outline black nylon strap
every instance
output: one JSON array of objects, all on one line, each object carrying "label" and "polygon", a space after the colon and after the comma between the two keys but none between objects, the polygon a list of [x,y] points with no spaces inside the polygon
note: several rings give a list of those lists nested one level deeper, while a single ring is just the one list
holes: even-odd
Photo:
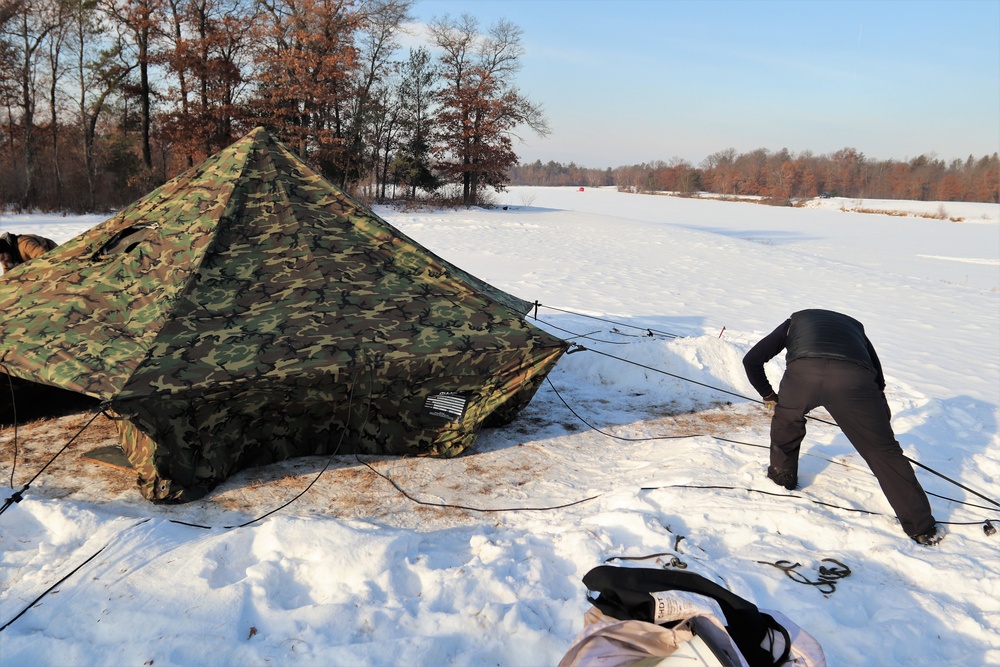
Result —
[{"label": "black nylon strap", "polygon": [[[588,590],[598,592],[598,597],[589,599],[603,612],[619,620],[631,619],[654,622],[654,600],[650,594],[657,591],[678,590],[705,595],[716,600],[724,613],[728,632],[751,667],[772,667],[785,661],[789,647],[787,632],[769,615],[761,613],[755,605],[710,580],[691,572],[672,570],[599,566],[589,571],[582,579]],[[786,636],[786,652],[778,661],[761,645],[770,630],[777,630]]]}]

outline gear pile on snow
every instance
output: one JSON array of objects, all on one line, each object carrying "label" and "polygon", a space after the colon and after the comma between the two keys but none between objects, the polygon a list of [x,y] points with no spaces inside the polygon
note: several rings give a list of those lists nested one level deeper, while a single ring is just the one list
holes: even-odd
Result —
[{"label": "gear pile on snow", "polygon": [[597,595],[588,597],[594,606],[585,615],[585,628],[576,638],[558,667],[605,667],[695,665],[710,667],[776,667],[787,663],[807,667],[826,667],[825,655],[815,639],[779,612],[759,609],[752,603],[696,573],[671,570],[601,566],[590,570],[582,579],[587,589]]}]

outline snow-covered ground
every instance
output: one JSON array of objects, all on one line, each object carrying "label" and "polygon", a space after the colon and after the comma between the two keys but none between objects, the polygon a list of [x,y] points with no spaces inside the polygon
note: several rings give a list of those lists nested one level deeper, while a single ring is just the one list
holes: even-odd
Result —
[{"label": "snow-covered ground", "polygon": [[[673,558],[764,608],[780,610],[821,642],[830,665],[1000,665],[1000,535],[986,536],[983,521],[1000,517],[1000,205],[821,199],[799,208],[620,193],[610,189],[512,188],[493,210],[378,212],[404,232],[463,268],[523,298],[540,301],[539,324],[590,349],[564,357],[534,400],[511,426],[483,432],[473,453],[453,460],[369,458],[365,461],[420,501],[502,511],[481,511],[416,504],[353,457],[339,457],[302,499],[259,523],[227,530],[284,503],[316,477],[327,461],[303,459],[239,474],[203,501],[171,508],[143,502],[125,473],[77,460],[72,469],[54,464],[0,520],[0,626],[79,565],[80,569],[0,633],[0,665],[500,665],[509,667],[556,665],[580,629],[588,604],[580,577],[613,556],[671,555],[628,564],[661,568]],[[949,535],[934,549],[917,545],[904,536],[866,465],[835,426],[811,422],[800,467],[801,489],[788,494],[765,479],[768,419],[759,404],[690,381],[756,399],[740,364],[746,350],[795,310],[812,307],[840,310],[863,321],[885,367],[894,428],[907,455],[981,494],[982,498],[920,468],[917,473]],[[35,232],[64,242],[101,218],[0,215],[0,231]],[[13,487],[19,489],[69,437],[61,431],[47,439],[21,440]],[[768,563],[790,560],[814,580],[824,559],[836,559],[852,570],[829,594],[796,582]],[[0,479],[10,482],[13,433],[0,433]],[[944,219],[853,212],[871,209],[943,214]],[[778,358],[767,369],[776,382],[784,364]],[[646,328],[678,336],[639,336]]]}]

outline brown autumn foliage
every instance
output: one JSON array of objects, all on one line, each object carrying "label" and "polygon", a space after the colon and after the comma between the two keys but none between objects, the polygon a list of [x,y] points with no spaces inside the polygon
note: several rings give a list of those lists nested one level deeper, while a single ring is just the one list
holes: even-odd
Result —
[{"label": "brown autumn foliage", "polygon": [[508,170],[518,161],[513,149],[512,132],[519,125],[527,125],[541,135],[547,134],[548,129],[540,108],[530,102],[510,84],[523,52],[520,29],[506,21],[496,22],[484,38],[480,36],[477,21],[468,14],[457,20],[445,18],[432,23],[430,30],[436,46],[444,52],[441,61],[442,84],[439,90],[438,136],[441,142],[433,149],[443,174],[461,182],[463,205],[479,204],[479,193],[486,187],[502,186],[507,180]]},{"label": "brown autumn foliage", "polygon": [[480,202],[486,189],[503,187],[517,158],[512,143],[518,126],[542,133],[547,129],[540,109],[517,89],[515,77],[523,52],[520,29],[503,19],[481,32],[474,17],[438,20],[457,36],[458,55],[471,65],[458,67],[445,56],[432,63],[425,48],[402,54],[399,40],[414,0],[19,0],[10,4],[0,0],[0,207],[17,210],[107,211],[120,208],[261,124],[351,194],[374,199],[398,193],[413,196],[417,187],[434,189],[461,188],[463,203]]},{"label": "brown autumn foliage", "polygon": [[0,0],[0,210],[111,211],[128,203],[262,124],[347,191],[365,199],[415,198],[419,188],[431,199],[466,204],[489,202],[488,191],[509,184],[611,186],[634,192],[711,192],[727,196],[759,196],[777,204],[827,193],[838,196],[1000,202],[1000,161],[996,154],[949,162],[925,155],[906,161],[874,160],[850,147],[824,156],[758,149],[741,155],[731,148],[715,153],[696,166],[679,159],[599,169],[553,163],[519,165],[514,141],[525,128],[543,137],[549,131],[542,109],[515,86],[524,48],[520,28],[503,19],[483,30],[471,15],[433,20],[428,38],[438,57],[422,47],[403,54],[399,38],[415,0]]},{"label": "brown autumn foliage", "polygon": [[669,163],[655,162],[608,169],[591,169],[552,162],[523,164],[511,169],[511,183],[516,185],[615,186],[622,190],[634,192],[670,192],[686,194],[702,191],[725,196],[758,196],[776,203],[827,195],[840,197],[937,201],[1000,202],[1000,156],[996,154],[948,162],[923,155],[905,162],[871,159],[849,147],[829,155],[816,156],[808,152],[795,156],[784,150],[773,153],[761,148],[743,155],[730,148],[708,156],[698,168],[683,160],[675,159]]}]

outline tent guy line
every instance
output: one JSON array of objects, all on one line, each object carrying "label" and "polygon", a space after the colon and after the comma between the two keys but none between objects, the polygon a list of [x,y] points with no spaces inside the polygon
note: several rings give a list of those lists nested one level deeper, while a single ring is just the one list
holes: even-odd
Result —
[{"label": "tent guy line", "polygon": [[618,322],[613,320],[573,311],[559,308],[543,304],[536,300],[533,304],[534,310],[534,319],[538,320],[537,313],[538,308],[544,308],[555,311],[587,318],[624,327],[648,332],[645,337],[652,337],[655,335],[660,335],[672,338],[682,337],[677,334],[631,324]]},{"label": "tent guy line", "polygon": [[[401,486],[394,480],[363,460],[355,453],[355,460],[391,484],[398,492],[411,501],[421,505],[484,512],[550,511],[569,507],[598,499],[601,494],[555,506],[486,508],[448,503],[439,503],[420,500]],[[598,428],[586,420],[569,404],[552,383],[550,379],[546,378],[547,383],[566,408],[583,423],[596,432],[613,439],[630,442],[707,437],[723,442],[767,449],[765,445],[725,438],[710,434],[689,434],[670,436],[657,436],[645,438],[630,438],[616,435]],[[841,510],[879,516],[886,515],[861,509],[845,507],[815,499],[791,494],[779,494],[757,489],[725,486],[673,485],[669,487],[644,487],[639,490],[647,491],[659,488],[679,488],[741,490],[775,496],[805,499],[815,504]],[[264,514],[241,524],[222,527],[227,530],[242,528],[262,520],[289,506],[307,493],[328,469],[339,450],[340,442],[338,446],[327,458],[326,464],[304,489],[290,499]],[[92,419],[40,470],[36,473],[31,482],[38,478],[51,463],[70,446],[75,439],[101,414],[98,410]],[[978,525],[983,523],[986,534],[990,536],[992,527],[991,518],[984,521],[966,522],[939,522],[948,525]],[[13,502],[20,502],[22,493],[30,487],[30,482],[6,501],[1,514]],[[991,509],[937,494],[930,494],[947,501],[979,509]],[[828,462],[849,468],[854,467],[849,464],[806,452],[808,456],[818,457]],[[204,529],[214,529],[210,526],[174,520],[168,520],[174,523]],[[351,390],[352,401],[357,378],[357,374]]]},{"label": "tent guy line", "polygon": [[[340,438],[336,446],[327,458],[325,465],[315,476],[303,490],[284,503],[262,515],[244,523],[233,526],[225,526],[226,529],[241,528],[257,522],[289,506],[307,493],[319,480],[327,470],[340,450],[348,430],[346,426],[341,432]],[[358,378],[365,369],[370,369],[370,364],[366,361],[363,367],[359,368],[353,379],[348,396],[348,414],[350,414],[353,403]],[[366,410],[364,422],[366,423],[370,414],[371,403],[369,399]],[[332,439],[332,430],[330,435]]]},{"label": "tent guy line", "polygon": [[[622,441],[633,442],[639,442],[660,440],[683,439],[699,437],[709,437],[721,441],[761,448],[768,449],[769,446],[732,440],[709,434],[698,434],[666,435],[635,438],[620,436],[607,432],[595,426],[582,417],[577,411],[573,409],[553,384],[550,378],[546,378],[546,382],[567,409],[590,429],[607,437]],[[832,463],[840,463],[831,460]]]},{"label": "tent guy line", "polygon": [[[390,477],[363,460],[355,452],[355,459],[378,476],[386,480],[400,493],[412,502],[422,505],[482,512],[548,511],[565,508],[591,501],[604,494],[600,494],[558,506],[542,507],[480,508],[471,506],[423,501],[408,492]],[[307,493],[326,471],[338,452],[344,436],[345,429],[337,446],[329,456],[323,468],[303,490],[287,501],[274,509],[245,523],[233,526],[224,526],[226,530],[243,528],[266,518],[290,505]],[[16,615],[0,627],[1,632],[31,609],[49,593],[79,571],[106,549],[111,543],[109,542],[45,590]],[[552,384],[550,378],[545,378],[550,387],[563,404],[579,419],[588,426],[605,436],[627,441],[701,437],[697,435],[675,436],[664,436],[653,438],[623,438],[600,430],[588,423],[565,400]],[[861,509],[844,507],[816,499],[790,494],[777,494],[755,489],[742,489],[747,492],[755,492],[767,495],[805,499],[815,504],[841,510],[879,516],[886,515]],[[95,414],[70,440],[32,479],[36,479],[58,456],[64,452],[101,412],[97,410]],[[939,522],[946,525],[978,525],[983,522],[983,531],[988,536],[994,533],[995,529],[990,519],[980,522]],[[674,485],[666,488],[716,489],[741,490],[735,487],[717,486]],[[764,446],[712,436],[708,436],[721,441],[758,447]],[[363,368],[354,377],[349,396],[353,403],[358,378]],[[185,522],[170,520],[170,522],[197,528],[209,529],[212,527]],[[366,422],[370,411],[370,395],[365,413]],[[126,531],[151,519],[147,518],[121,532]],[[657,486],[640,489],[646,491],[656,490]],[[849,467],[843,463],[827,459],[828,461]],[[3,509],[10,505],[12,499],[8,499]],[[20,492],[27,490],[28,484]],[[962,504],[966,503],[949,499]]]},{"label": "tent guy line", "polygon": [[[546,378],[547,383],[566,408],[578,419],[590,429],[602,435],[617,440],[629,442],[636,442],[706,437],[722,442],[758,448],[769,449],[768,445],[759,444],[725,438],[711,434],[690,434],[670,436],[656,436],[637,438],[618,436],[597,427],[586,420],[569,404],[552,383],[550,378]],[[719,486],[673,485],[666,487],[642,487],[641,492],[661,488],[722,489],[729,490],[740,490],[780,497],[803,498],[817,504],[847,511],[856,512],[879,516],[888,516],[881,513],[865,510],[845,507],[806,497],[741,487]],[[972,522],[952,522],[940,521],[939,523],[950,525],[975,525],[984,524],[984,531],[991,536],[991,518]],[[994,509],[977,505],[960,500],[932,493],[936,497],[961,505],[994,512]],[[861,469],[847,463],[825,457],[806,451],[803,455],[820,459],[850,469]]]},{"label": "tent guy line", "polygon": [[[452,508],[483,512],[540,511],[560,509],[584,503],[599,498],[602,494],[557,506],[545,507],[483,508],[443,503],[433,503],[420,500],[408,492],[388,476],[379,471],[355,454],[355,459],[378,476],[386,480],[406,498],[420,505]],[[815,504],[841,510],[877,516],[887,516],[880,513],[861,509],[845,507],[794,494],[781,494],[755,489],[743,489],[725,486],[672,485],[664,487],[643,487],[640,491],[650,491],[664,488],[741,490],[775,496],[809,500]],[[105,550],[117,538],[113,538],[109,543],[102,547],[50,586],[27,605],[16,615],[0,627],[0,633],[14,623],[57,587],[65,582]],[[224,526],[226,530],[242,528],[261,520],[290,505],[308,492],[328,468],[337,451],[328,457],[328,463],[315,477],[306,488],[288,501],[273,510],[250,521],[234,526]],[[671,436],[639,439],[616,436],[593,427],[569,406],[549,380],[550,387],[571,412],[594,430],[608,437],[627,441],[702,437],[701,435]],[[976,525],[983,523],[985,535],[991,535],[995,530],[989,518],[983,522],[940,522],[947,525]],[[32,481],[39,476],[58,455],[65,451],[74,440],[94,421],[93,417],[44,468],[36,474]],[[212,527],[174,520],[168,522],[206,530]],[[122,530],[118,536],[152,519],[148,517]],[[761,447],[752,443],[707,436],[726,442]],[[830,462],[848,466],[841,462],[825,459]],[[627,557],[612,557],[630,560],[638,559]],[[952,499],[947,499],[962,504],[968,504]],[[22,491],[28,489],[27,484]]]},{"label": "tent guy line", "polygon": [[[482,508],[454,504],[438,503],[420,500],[405,490],[394,480],[361,459],[359,454],[355,451],[354,456],[357,462],[388,482],[401,494],[412,502],[420,505],[459,509],[478,512],[546,511],[566,508],[596,499],[602,494],[556,506],[532,507]],[[263,519],[287,507],[306,494],[326,471],[339,451],[346,428],[336,449],[331,453],[324,467],[303,490],[289,500],[278,507],[255,519],[236,526],[225,526],[226,529],[241,528]],[[370,374],[374,372],[374,368],[366,362],[364,368],[360,369],[351,388],[350,397],[352,402],[357,380],[363,370],[368,369]],[[369,395],[366,407],[365,418],[361,426],[362,430],[367,422],[371,409],[371,395]],[[197,526],[207,528],[207,526]]]},{"label": "tent guy line", "polygon": [[[10,375],[28,392],[40,384],[105,402],[118,419],[115,424],[126,458],[137,473],[141,494],[152,502],[194,501],[240,470],[298,456],[328,454],[327,436],[349,429],[338,453],[452,457],[472,446],[480,425],[509,423],[531,399],[538,385],[569,344],[525,320],[531,304],[484,282],[427,249],[336,187],[260,126],[230,146],[168,182],[110,218],[5,275],[0,284],[0,354]],[[359,416],[345,411],[351,376],[365,361],[376,364],[371,411],[364,430],[355,429]]]},{"label": "tent guy line", "polygon": [[[602,351],[589,348],[573,343],[566,354],[573,354],[579,352],[589,351],[605,357],[694,384],[748,401],[763,404],[762,400],[750,397],[718,387],[700,382],[644,364],[610,354]],[[989,497],[975,490],[904,454],[904,458],[913,464],[986,501],[1000,508],[1000,502]],[[807,419],[839,428],[836,423],[806,414]]]},{"label": "tent guy line", "polygon": [[62,584],[93,560],[113,543],[117,539],[125,533],[152,520],[149,516],[124,529],[115,536],[106,544],[91,555],[46,589],[27,605],[16,615],[0,627],[0,633],[6,629],[41,601],[47,595],[57,587]]},{"label": "tent guy line", "polygon": [[[598,498],[601,494],[558,506],[536,507],[483,508],[445,503],[434,503],[420,500],[409,493],[391,478],[364,461],[355,453],[356,461],[390,483],[403,495],[413,502],[423,505],[452,508],[480,512],[548,511],[568,507]],[[617,440],[633,442],[701,437],[709,437],[722,442],[767,449],[767,445],[739,441],[710,434],[690,434],[641,438],[630,438],[616,435],[602,430],[589,422],[573,409],[552,383],[550,378],[546,377],[546,382],[566,408],[583,423],[596,432]],[[345,429],[337,446],[329,456],[326,465],[302,491],[274,509],[243,524],[223,527],[227,529],[243,527],[263,519],[287,507],[304,495],[319,479],[328,468],[340,449],[345,433]],[[759,403],[760,401],[649,366],[580,346],[568,352],[592,351],[612,359],[634,365],[708,388]],[[51,460],[42,467],[22,489],[6,499],[0,513],[1,514],[13,503],[21,501],[22,495],[52,462],[69,447],[72,443],[102,412],[99,408],[95,414]],[[912,462],[969,492],[999,506],[995,501],[917,462]],[[879,515],[873,512],[842,507],[814,499],[808,499],[815,503],[845,510]],[[356,374],[349,393],[349,402],[353,402],[354,391],[361,371],[370,366],[367,362]],[[930,494],[948,501],[981,509],[991,509],[936,494]],[[806,452],[807,454],[841,466],[851,468],[848,464]],[[969,523],[939,522],[951,525],[977,525],[983,521]],[[813,417],[808,418],[836,427],[835,423]],[[731,490],[742,490],[736,487],[685,487],[690,488],[723,488]],[[370,395],[366,412],[365,423],[370,412],[371,402]],[[984,528],[989,536],[990,519],[986,519]],[[212,528],[208,526],[178,522],[200,528]],[[768,492],[751,489],[743,489],[767,494]]]},{"label": "tent guy line", "polygon": [[[18,453],[18,423],[16,407],[12,400],[13,433],[13,458],[14,462],[11,468],[9,485],[11,489],[14,487],[14,476]],[[0,358],[0,370],[3,370],[7,380],[8,387],[12,397],[15,392],[12,379],[10,375],[6,373],[6,370],[3,364],[3,358]]]},{"label": "tent guy line", "polygon": [[[826,502],[809,496],[774,492],[751,488],[720,485],[685,485],[680,484],[639,488],[642,491],[652,491],[664,489],[724,490],[750,492],[782,498],[790,498],[809,501],[814,504],[839,510],[875,516],[894,518],[893,515],[857,508],[853,508]],[[995,532],[993,521],[1000,521],[1000,516],[972,521],[961,522],[957,521],[937,521],[940,525],[967,526],[979,525],[983,526],[984,533],[989,536]],[[937,497],[962,505],[968,505],[972,507],[979,507],[964,502],[938,495]],[[981,508],[991,512],[990,508]]]},{"label": "tent guy line", "polygon": [[546,326],[571,335],[563,339],[569,341],[576,339],[583,339],[610,345],[630,345],[629,341],[610,341],[593,338],[593,335],[602,332],[600,330],[591,332],[586,334],[579,334],[572,331],[551,323],[545,320],[535,318],[538,322],[542,323]]},{"label": "tent guy line", "polygon": [[[69,448],[72,444],[96,419],[103,411],[99,408],[94,411],[93,417],[70,438],[68,442],[39,470],[35,474],[29,481],[23,485],[21,489],[5,499],[3,504],[0,508],[0,516],[13,504],[23,501],[23,493],[29,489],[31,484],[62,454]],[[14,471],[17,465],[16,430],[16,421],[15,424],[15,435],[14,460],[12,465],[10,486],[13,488],[13,483]]]}]

